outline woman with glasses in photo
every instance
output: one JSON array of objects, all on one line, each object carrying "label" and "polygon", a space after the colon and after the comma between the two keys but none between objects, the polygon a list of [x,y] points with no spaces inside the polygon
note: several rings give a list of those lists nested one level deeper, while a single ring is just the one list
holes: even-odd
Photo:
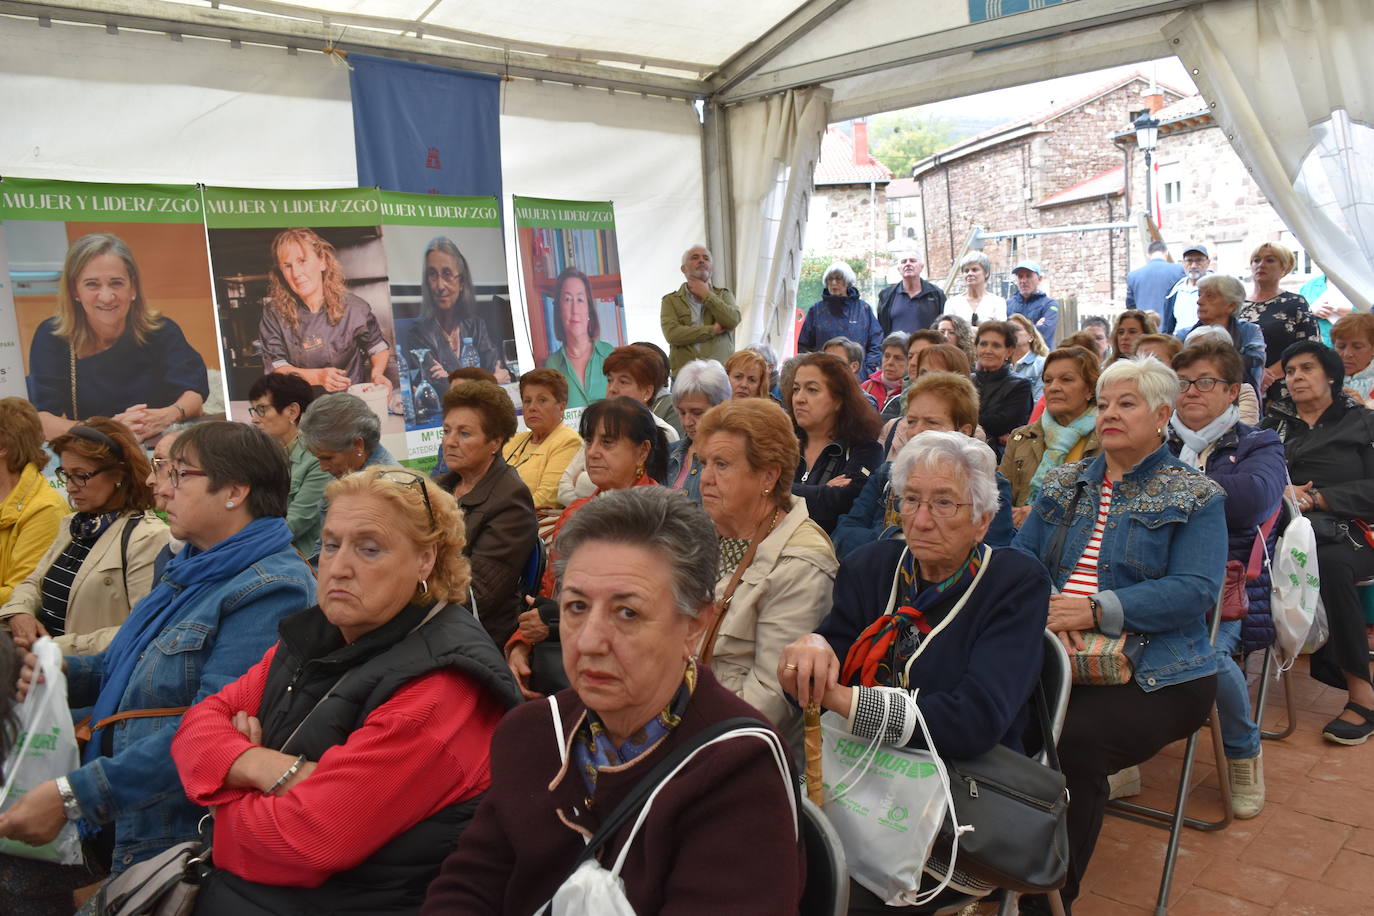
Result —
[{"label": "woman with glasses in photo", "polygon": [[52,635],[67,655],[101,652],[110,643],[134,604],[152,589],[155,558],[169,539],[168,528],[153,512],[154,496],[147,480],[151,468],[144,452],[125,425],[97,416],[74,426],[50,442],[61,463],[54,474],[65,487],[74,513],[60,526],[55,540],[27,578],[17,586],[0,612],[18,647],[27,648],[40,636]]}]

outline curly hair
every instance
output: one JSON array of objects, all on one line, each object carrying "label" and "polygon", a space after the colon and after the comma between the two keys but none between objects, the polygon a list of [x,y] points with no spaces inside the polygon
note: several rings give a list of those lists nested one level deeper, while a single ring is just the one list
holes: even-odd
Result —
[{"label": "curly hair", "polygon": [[540,368],[521,374],[519,381],[519,390],[523,398],[526,393],[527,386],[541,386],[547,388],[555,401],[566,408],[569,397],[569,389],[566,378],[556,370],[544,368]]},{"label": "curly hair", "polygon": [[1111,362],[1124,357],[1118,345],[1118,337],[1122,323],[1126,320],[1131,319],[1138,322],[1142,330],[1142,336],[1159,333],[1158,321],[1153,313],[1137,309],[1127,309],[1117,315],[1110,332],[1111,349],[1109,353],[1107,362]]},{"label": "curly hair", "polygon": [[478,306],[467,260],[452,240],[444,236],[437,236],[429,242],[422,256],[421,275],[421,298],[420,317],[437,319],[438,310],[427,275],[429,253],[437,251],[453,259],[458,268],[460,287],[455,306],[459,315],[465,317],[474,315]]},{"label": "curly hair", "polygon": [[[847,364],[833,354],[812,352],[797,357],[793,377],[794,388],[796,372],[805,367],[813,367],[821,372],[831,397],[837,401],[834,434],[835,440],[847,443],[875,441],[881,431],[881,419],[863,394],[857,380]],[[793,391],[783,391],[787,413],[792,416]]]},{"label": "curly hair", "polygon": [[295,243],[314,252],[324,263],[322,282],[326,316],[330,325],[337,325],[344,313],[346,289],[343,271],[333,245],[308,228],[289,228],[277,234],[270,246],[272,257],[268,273],[269,278],[268,287],[269,307],[277,311],[289,329],[295,332],[300,324],[296,306],[304,304],[292,290],[282,274],[277,255],[285,244]]},{"label": "curly hair", "polygon": [[503,444],[515,435],[517,428],[515,409],[510,397],[503,388],[493,383],[482,381],[464,381],[448,389],[443,398],[442,403],[445,415],[457,408],[471,408],[479,414],[483,434],[489,439],[499,439]]},{"label": "curly hair", "polygon": [[1020,313],[1014,313],[1008,316],[1007,320],[1026,330],[1030,336],[1030,351],[1039,356],[1046,356],[1049,352],[1049,348],[1040,332],[1026,316]]},{"label": "curly hair", "polygon": [[48,465],[49,457],[43,447],[44,439],[40,419],[36,410],[28,400],[16,397],[0,398],[0,447],[5,453],[5,463],[11,473],[18,474],[29,464],[33,464],[39,472]]},{"label": "curly hair", "polygon": [[779,477],[770,494],[774,505],[786,513],[792,506],[790,488],[800,458],[800,446],[789,417],[774,401],[762,398],[743,398],[724,401],[706,412],[698,423],[697,438],[703,442],[715,432],[729,432],[739,434],[745,442],[745,456],[751,470],[759,472],[773,465],[779,469]]},{"label": "curly hair", "polygon": [[[116,488],[101,512],[129,509],[150,511],[155,504],[153,491],[147,480],[151,473],[151,464],[146,454],[130,430],[121,423],[106,417],[92,417],[72,427],[68,432],[53,438],[49,444],[52,451],[60,457],[63,452],[73,452],[100,465],[117,469],[122,478],[123,486]],[[82,428],[89,431],[83,436]],[[111,441],[116,447],[111,449]]]},{"label": "curly hair", "polygon": [[126,321],[127,326],[140,346],[146,344],[148,335],[162,326],[163,320],[159,313],[149,307],[144,296],[138,268],[133,255],[127,244],[119,237],[108,233],[90,233],[72,242],[66,253],[58,286],[58,304],[54,336],[67,341],[72,350],[80,353],[90,341],[90,331],[85,314],[75,294],[75,285],[86,265],[95,257],[111,254],[123,259],[134,294]]},{"label": "curly hair", "polygon": [[941,334],[943,340],[943,332],[939,332],[939,325],[945,321],[950,321],[956,336],[958,346],[965,351],[972,363],[975,359],[976,351],[974,344],[974,330],[963,317],[950,313],[946,313],[937,317],[930,327]]},{"label": "curly hair", "polygon": [[419,473],[403,467],[374,465],[335,480],[326,486],[325,497],[331,506],[345,496],[368,497],[379,500],[391,508],[397,523],[393,530],[410,539],[419,551],[432,546],[436,553],[434,567],[426,581],[428,599],[449,602],[464,602],[468,595],[471,573],[469,561],[464,555],[466,536],[461,511],[452,496]]}]

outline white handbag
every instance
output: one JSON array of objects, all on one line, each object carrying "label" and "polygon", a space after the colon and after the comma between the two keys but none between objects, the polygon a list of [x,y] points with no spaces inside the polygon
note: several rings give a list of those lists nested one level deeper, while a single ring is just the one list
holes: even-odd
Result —
[{"label": "white handbag", "polygon": [[1299,655],[1312,652],[1325,643],[1328,633],[1326,614],[1321,600],[1316,536],[1311,521],[1304,516],[1285,491],[1284,500],[1290,519],[1276,543],[1273,557],[1265,550],[1271,573],[1271,613],[1276,633],[1276,645],[1280,654],[1280,671],[1287,671]]}]

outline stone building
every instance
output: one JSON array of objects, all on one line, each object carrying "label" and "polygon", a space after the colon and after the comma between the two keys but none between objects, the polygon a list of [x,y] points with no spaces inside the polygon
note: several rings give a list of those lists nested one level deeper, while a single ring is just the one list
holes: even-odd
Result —
[{"label": "stone building", "polygon": [[[1183,248],[1193,242],[1208,246],[1214,270],[1241,278],[1249,286],[1248,254],[1261,242],[1274,242],[1294,252],[1297,267],[1282,284],[1284,288],[1296,290],[1321,271],[1274,211],[1219,128],[1201,96],[1194,95],[1174,102],[1154,114],[1160,125],[1154,159],[1156,168],[1152,186],[1154,209],[1162,238],[1168,242],[1173,258],[1180,259]],[[1137,148],[1134,128],[1127,122],[1120,125],[1113,139],[1129,152],[1131,196],[1135,210],[1144,209],[1146,197],[1144,159]],[[1145,259],[1139,245],[1130,247],[1132,269]]]},{"label": "stone building", "polygon": [[[1016,231],[1125,222],[1128,216],[1125,195],[1126,146],[1113,143],[1113,136],[1138,113],[1150,106],[1151,80],[1136,71],[1082,96],[983,133],[916,163],[912,175],[919,185],[927,276],[940,283],[964,250],[974,226],[994,235],[982,244],[994,267],[992,291],[1005,294],[1010,288],[1009,269],[1023,257],[1038,260],[1045,269],[1043,288],[1053,296],[1076,296],[1078,314],[1108,311],[1125,299],[1125,276],[1130,264],[1127,247],[1136,234],[1125,229],[1048,234]],[[1185,97],[1183,92],[1160,86],[1152,105],[1156,109]]]},{"label": "stone building", "polygon": [[885,189],[894,176],[889,169],[869,155],[866,121],[852,122],[852,136],[836,124],[826,128],[813,180],[814,187],[809,209],[804,248],[807,257],[861,258],[870,259],[885,256],[888,242],[888,215]]}]

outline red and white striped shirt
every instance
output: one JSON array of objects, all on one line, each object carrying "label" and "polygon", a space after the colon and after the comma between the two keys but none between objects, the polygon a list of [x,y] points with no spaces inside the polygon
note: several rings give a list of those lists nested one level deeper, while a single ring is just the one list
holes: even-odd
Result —
[{"label": "red and white striped shirt", "polygon": [[1096,521],[1089,540],[1083,552],[1062,588],[1062,594],[1088,597],[1099,593],[1097,571],[1100,548],[1112,499],[1113,487],[1112,482],[1104,477],[1100,495]]}]

